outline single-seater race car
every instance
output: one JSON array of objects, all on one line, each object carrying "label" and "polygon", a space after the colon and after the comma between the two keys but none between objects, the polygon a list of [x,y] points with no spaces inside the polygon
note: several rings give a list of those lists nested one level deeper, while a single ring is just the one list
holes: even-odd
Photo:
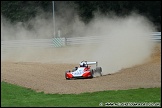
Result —
[{"label": "single-seater race car", "polygon": [[[80,66],[78,67],[74,67],[76,68],[72,69],[72,71],[69,70],[65,72],[65,77],[68,81],[68,79],[81,78],[93,78],[95,73],[98,73],[101,77],[102,75],[101,71],[102,73],[102,68],[100,67],[98,67],[98,62],[92,62],[82,61],[81,63],[80,61]],[[90,66],[88,65],[93,65],[96,64],[95,68],[93,68]]]}]

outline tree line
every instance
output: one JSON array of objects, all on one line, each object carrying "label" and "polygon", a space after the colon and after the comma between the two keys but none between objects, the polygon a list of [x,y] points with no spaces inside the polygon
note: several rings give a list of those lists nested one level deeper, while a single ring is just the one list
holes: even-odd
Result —
[{"label": "tree line", "polygon": [[[111,12],[115,12],[116,15],[121,16],[129,15],[132,11],[135,11],[142,15],[146,16],[146,17],[156,25],[159,27],[159,31],[161,31],[161,1],[54,1],[55,5],[55,13],[58,14],[62,13],[66,11],[66,8],[73,8],[78,14],[80,18],[85,24],[89,23],[94,16],[95,11],[96,12],[99,12],[104,15],[106,15],[110,13]],[[52,1],[1,1],[1,15],[5,16],[8,19],[13,23],[16,22],[20,22],[18,21],[24,22],[29,20],[37,15],[43,11],[47,13],[52,16]]]}]

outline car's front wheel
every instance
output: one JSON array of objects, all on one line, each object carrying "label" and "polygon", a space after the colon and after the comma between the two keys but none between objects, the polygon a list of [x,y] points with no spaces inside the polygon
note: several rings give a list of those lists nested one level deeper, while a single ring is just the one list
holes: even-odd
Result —
[{"label": "car's front wheel", "polygon": [[65,76],[66,80],[70,80],[70,78],[67,78],[67,73],[70,71],[66,71],[65,74]]}]

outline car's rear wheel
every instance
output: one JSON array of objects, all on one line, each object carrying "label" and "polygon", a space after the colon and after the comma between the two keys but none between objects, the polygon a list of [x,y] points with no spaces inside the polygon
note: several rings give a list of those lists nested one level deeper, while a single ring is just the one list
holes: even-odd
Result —
[{"label": "car's rear wheel", "polygon": [[100,74],[100,76],[102,76],[102,72],[101,74],[102,71],[102,68],[100,67],[96,67],[96,72]]},{"label": "car's rear wheel", "polygon": [[96,71],[98,72],[102,72],[102,68],[100,67],[96,67]]},{"label": "car's rear wheel", "polygon": [[94,70],[92,69],[90,69],[91,77],[92,79],[94,76]]}]

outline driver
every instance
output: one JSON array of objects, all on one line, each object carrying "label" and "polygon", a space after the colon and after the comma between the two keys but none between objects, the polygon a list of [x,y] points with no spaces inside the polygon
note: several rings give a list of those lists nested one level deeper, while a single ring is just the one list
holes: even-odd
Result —
[{"label": "driver", "polygon": [[81,62],[80,65],[80,67],[86,67],[86,64]]},{"label": "driver", "polygon": [[88,67],[88,64],[85,62],[80,62],[80,67]]}]

